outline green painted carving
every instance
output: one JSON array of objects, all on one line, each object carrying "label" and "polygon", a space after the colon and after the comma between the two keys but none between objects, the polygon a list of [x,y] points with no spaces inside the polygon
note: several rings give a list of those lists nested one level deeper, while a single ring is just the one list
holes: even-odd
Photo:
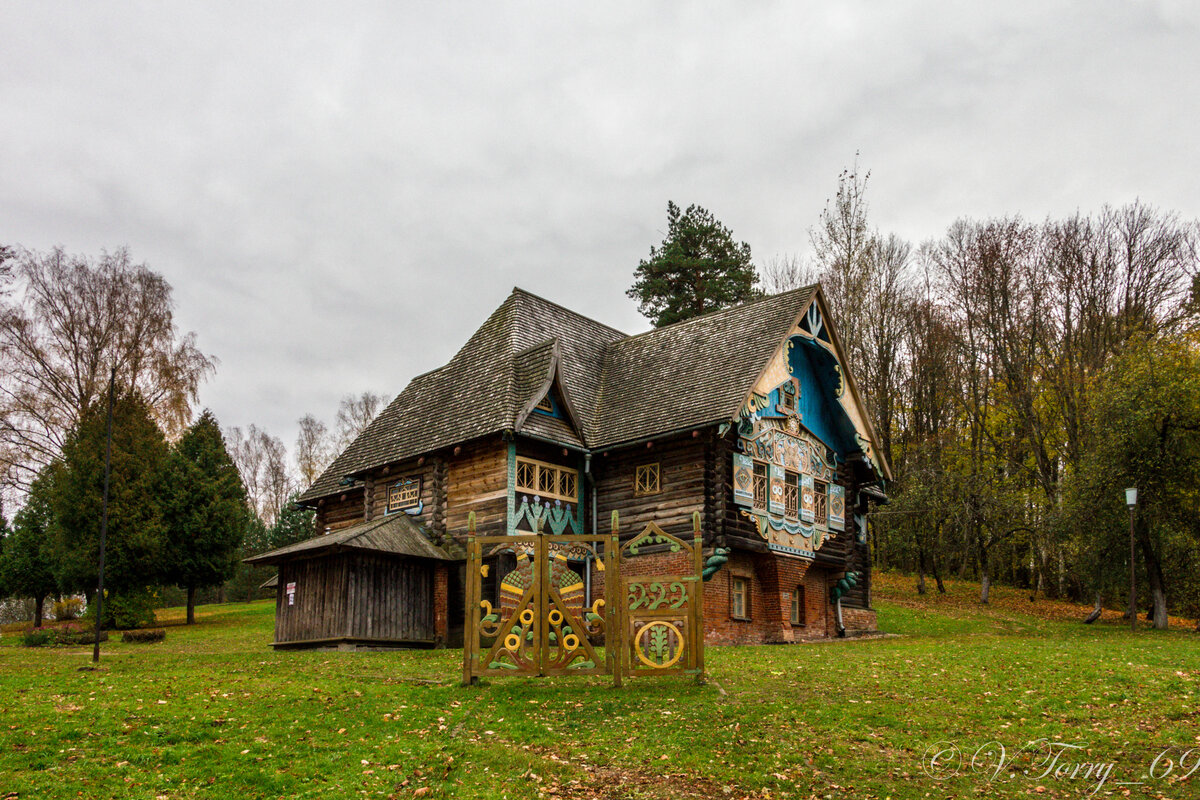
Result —
[{"label": "green painted carving", "polygon": [[665,605],[677,609],[683,606],[686,602],[686,593],[684,585],[680,582],[673,582],[668,586],[661,582],[655,581],[648,584],[638,583],[630,584],[628,600],[630,611],[644,607],[648,610],[655,610]]},{"label": "green painted carving", "polygon": [[649,651],[649,655],[657,664],[661,665],[670,659],[671,654],[669,630],[664,626],[656,626],[649,631],[650,644]]},{"label": "green painted carving", "polygon": [[702,573],[702,579],[707,582],[726,564],[729,558],[730,550],[726,548],[717,547],[705,562]]},{"label": "green painted carving", "polygon": [[577,522],[570,509],[570,505],[551,504],[549,501],[537,502],[537,498],[531,503],[528,496],[523,496],[514,516],[514,522],[511,532],[518,533],[516,526],[525,521],[532,531],[541,532],[547,524],[554,535],[562,535],[569,527],[572,533],[578,532]]},{"label": "green painted carving", "polygon": [[509,441],[507,447],[506,487],[507,533],[511,535],[516,532],[515,500],[516,449],[515,441]]},{"label": "green painted carving", "polygon": [[639,552],[639,547],[660,544],[670,544],[670,552],[679,552],[680,546],[676,540],[663,535],[653,533],[649,533],[637,538],[633,543],[628,546],[629,553],[636,556]]}]

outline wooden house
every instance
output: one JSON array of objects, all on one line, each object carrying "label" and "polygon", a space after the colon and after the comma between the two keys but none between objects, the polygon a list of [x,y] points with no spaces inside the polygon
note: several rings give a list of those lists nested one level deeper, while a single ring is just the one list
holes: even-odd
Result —
[{"label": "wooden house", "polygon": [[[379,520],[402,519],[447,557],[420,560],[436,586],[440,569],[447,574],[433,638],[453,644],[462,639],[462,540],[472,511],[481,534],[541,531],[580,533],[607,530],[612,511],[619,511],[623,531],[632,536],[652,520],[666,531],[690,535],[692,513],[700,512],[706,548],[729,548],[729,561],[704,587],[706,639],[711,643],[765,643],[831,636],[841,632],[829,590],[848,571],[861,577],[840,603],[845,629],[873,629],[865,519],[869,502],[883,500],[882,483],[890,477],[818,287],[803,288],[632,336],[516,288],[445,366],[416,377],[299,499],[315,509],[325,535],[303,544],[311,554],[318,543]],[[279,578],[280,625],[289,582],[300,598],[308,591],[340,591],[341,582],[294,572]],[[586,603],[601,576],[588,562],[568,565],[583,578]],[[396,584],[396,603],[424,604],[422,589]],[[512,568],[501,555],[490,580]],[[638,570],[653,569],[652,560],[666,555],[648,553]],[[277,640],[309,635],[279,628]],[[267,554],[279,564],[295,554]],[[499,604],[499,587],[484,586]],[[350,615],[373,613],[360,605]]]}]

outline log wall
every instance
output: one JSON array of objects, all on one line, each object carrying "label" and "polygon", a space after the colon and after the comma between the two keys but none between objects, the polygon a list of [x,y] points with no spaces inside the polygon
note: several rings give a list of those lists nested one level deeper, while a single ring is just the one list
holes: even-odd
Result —
[{"label": "log wall", "polygon": [[[430,526],[438,501],[437,492],[438,488],[435,476],[437,469],[437,459],[429,459],[412,459],[382,467],[369,474],[366,479],[372,489],[364,518],[371,519],[381,517],[387,513],[387,500],[389,489],[399,481],[405,478],[417,478],[420,482],[420,493],[419,497],[421,513],[411,515],[421,523]],[[409,509],[402,513],[409,513]]]},{"label": "log wall", "polygon": [[[593,459],[592,468],[595,473],[599,524],[602,530],[607,530],[612,511],[619,511],[622,537],[636,535],[650,522],[655,522],[666,532],[687,537],[691,536],[693,512],[705,513],[706,455],[707,438],[685,434],[675,438],[658,441],[649,448],[644,444],[609,452]],[[634,486],[636,467],[653,463],[660,464],[660,493],[636,497]]]},{"label": "log wall", "polygon": [[462,445],[459,455],[447,457],[445,516],[445,527],[450,536],[465,535],[467,531],[468,515],[472,510],[476,513],[477,533],[491,535],[507,533],[507,444],[498,436]]},{"label": "log wall", "polygon": [[363,521],[364,497],[364,489],[360,486],[339,494],[320,499],[317,507],[316,520],[318,531],[335,530]]}]

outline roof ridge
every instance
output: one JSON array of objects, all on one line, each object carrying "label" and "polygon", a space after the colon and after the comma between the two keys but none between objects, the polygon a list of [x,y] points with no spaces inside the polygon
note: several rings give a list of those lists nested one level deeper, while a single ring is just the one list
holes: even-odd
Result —
[{"label": "roof ridge", "polygon": [[787,295],[797,294],[806,291],[811,291],[819,287],[820,283],[814,283],[805,286],[748,301],[693,317],[626,337],[626,339],[606,345],[606,349],[621,342],[676,328],[696,322],[711,319],[717,316],[744,309],[754,305],[778,299]]},{"label": "roof ridge", "polygon": [[605,328],[624,337],[630,336],[623,331],[612,326],[595,319],[556,302],[524,289],[518,286],[514,286],[511,295],[519,293],[528,297],[558,308],[577,317]]}]

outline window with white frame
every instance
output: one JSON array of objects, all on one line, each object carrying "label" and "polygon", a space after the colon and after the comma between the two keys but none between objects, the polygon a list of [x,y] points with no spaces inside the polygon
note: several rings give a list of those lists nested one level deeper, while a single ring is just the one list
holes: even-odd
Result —
[{"label": "window with white frame", "polygon": [[750,619],[750,601],[749,578],[742,576],[733,576],[731,579],[730,616],[736,619]]}]

